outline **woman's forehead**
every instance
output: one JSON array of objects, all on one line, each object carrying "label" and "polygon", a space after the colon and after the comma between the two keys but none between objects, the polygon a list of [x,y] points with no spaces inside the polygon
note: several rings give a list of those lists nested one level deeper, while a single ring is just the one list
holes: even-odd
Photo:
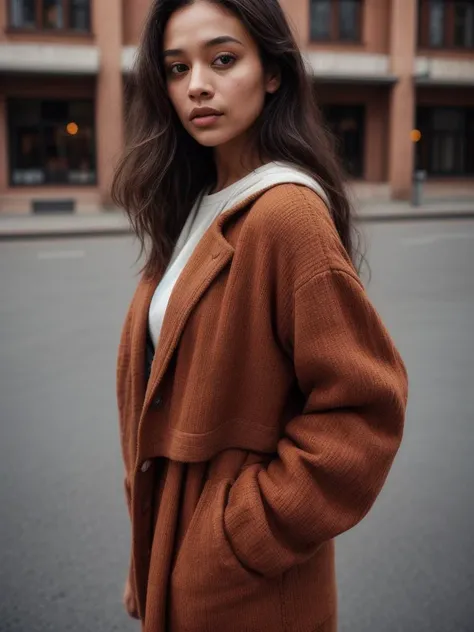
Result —
[{"label": "woman's forehead", "polygon": [[184,50],[193,47],[203,48],[216,38],[227,37],[232,37],[245,44],[249,43],[250,36],[241,21],[233,14],[219,5],[200,0],[175,12],[169,20],[164,35],[164,48],[180,49]]}]

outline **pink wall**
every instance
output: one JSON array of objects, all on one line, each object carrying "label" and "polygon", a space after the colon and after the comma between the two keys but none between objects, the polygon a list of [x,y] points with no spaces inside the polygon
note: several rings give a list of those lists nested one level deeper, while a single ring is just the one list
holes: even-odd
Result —
[{"label": "pink wall", "polygon": [[6,36],[5,29],[6,29],[7,19],[7,11],[6,4],[5,0],[0,0],[0,42],[4,40],[5,40]]},{"label": "pink wall", "polygon": [[414,162],[414,151],[413,144],[410,139],[410,132],[414,125],[415,103],[415,92],[413,82],[414,60],[415,52],[417,0],[392,0],[390,49],[391,59],[391,71],[398,79],[391,92],[389,127],[389,179],[392,191],[392,196],[397,199],[406,199],[410,198],[412,177]]},{"label": "pink wall", "polygon": [[139,41],[141,32],[152,0],[123,0],[123,41],[124,45],[136,45]]},{"label": "pink wall", "polygon": [[101,56],[101,62],[100,71],[97,79],[96,98],[97,154],[98,178],[102,202],[106,204],[110,203],[110,188],[115,167],[122,150],[124,138],[123,84],[121,62],[122,40],[122,0],[107,0],[107,2],[93,2],[94,22],[97,28],[96,36]]}]

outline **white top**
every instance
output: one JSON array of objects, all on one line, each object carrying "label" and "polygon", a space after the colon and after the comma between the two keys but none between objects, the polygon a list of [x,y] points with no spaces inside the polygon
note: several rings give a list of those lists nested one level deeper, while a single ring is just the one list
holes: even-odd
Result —
[{"label": "white top", "polygon": [[301,169],[288,163],[282,162],[271,162],[260,167],[235,183],[216,193],[203,196],[197,200],[182,230],[165,273],[157,287],[151,302],[149,313],[149,325],[150,333],[155,349],[158,342],[166,310],[175,284],[197,245],[207,230],[220,214],[239,204],[252,195],[282,183],[293,183],[307,186],[317,193],[327,205],[328,199],[320,184]]}]

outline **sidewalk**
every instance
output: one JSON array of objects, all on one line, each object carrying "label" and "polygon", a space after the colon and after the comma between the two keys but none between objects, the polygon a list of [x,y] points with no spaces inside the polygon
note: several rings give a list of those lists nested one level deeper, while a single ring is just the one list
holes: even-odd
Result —
[{"label": "sidewalk", "polygon": [[125,234],[130,233],[130,225],[124,213],[98,211],[97,213],[85,214],[60,214],[20,215],[0,216],[0,240],[13,239],[70,237],[91,236],[105,236]]},{"label": "sidewalk", "polygon": [[[99,209],[97,213],[89,214],[0,215],[0,240],[15,239],[119,235],[131,233],[128,221],[124,214],[118,211],[99,212]],[[357,220],[361,222],[383,222],[433,220],[474,219],[474,198],[465,198],[451,201],[443,200],[426,201],[421,207],[413,207],[409,202],[383,201],[366,202],[359,204],[355,203]]]}]

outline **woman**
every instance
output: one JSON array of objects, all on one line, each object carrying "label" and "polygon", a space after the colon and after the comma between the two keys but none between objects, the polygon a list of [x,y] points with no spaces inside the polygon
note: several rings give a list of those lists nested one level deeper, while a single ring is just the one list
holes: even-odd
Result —
[{"label": "woman", "polygon": [[129,144],[114,183],[115,200],[126,209],[148,257],[126,319],[119,350],[117,385],[127,498],[132,522],[132,555],[124,602],[130,615],[140,618],[145,632],[334,632],[337,614],[333,539],[359,522],[372,506],[385,480],[401,440],[407,389],[404,365],[360,283],[353,262],[351,215],[337,164],[319,117],[302,59],[277,0],[155,0],[151,9],[139,51],[129,121]]}]

